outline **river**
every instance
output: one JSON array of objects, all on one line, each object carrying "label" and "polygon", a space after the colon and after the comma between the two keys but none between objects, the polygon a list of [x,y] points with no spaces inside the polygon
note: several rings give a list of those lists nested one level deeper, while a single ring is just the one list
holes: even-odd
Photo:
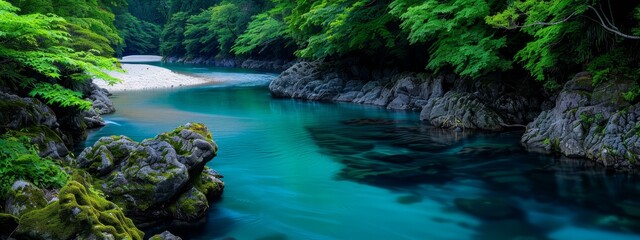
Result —
[{"label": "river", "polygon": [[204,222],[196,226],[169,226],[170,231],[187,239],[516,239],[640,239],[640,186],[637,176],[608,172],[581,161],[525,152],[518,143],[520,132],[495,133],[441,130],[419,123],[417,113],[389,111],[377,107],[348,104],[312,102],[270,98],[267,86],[274,74],[173,64],[163,64],[172,70],[217,79],[221,84],[161,90],[116,93],[112,97],[118,112],[105,116],[108,125],[90,133],[86,144],[91,145],[102,136],[125,135],[139,141],[173,129],[187,122],[203,122],[209,127],[219,148],[218,156],[207,164],[225,176],[225,193],[220,201],[212,204]]}]

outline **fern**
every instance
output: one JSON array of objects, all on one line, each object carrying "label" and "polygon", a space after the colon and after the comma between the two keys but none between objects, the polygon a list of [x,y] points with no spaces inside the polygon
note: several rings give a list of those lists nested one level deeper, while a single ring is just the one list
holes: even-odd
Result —
[{"label": "fern", "polygon": [[86,110],[90,109],[92,105],[90,101],[82,100],[82,94],[65,88],[57,84],[41,83],[37,83],[34,87],[29,94],[29,96],[34,97],[39,97],[45,100],[48,105],[56,105],[67,108],[76,108],[82,110]]},{"label": "fern", "polygon": [[58,188],[63,186],[68,180],[68,174],[63,171],[59,165],[49,158],[42,158],[38,156],[37,149],[29,143],[29,139],[25,137],[19,138],[6,135],[0,137],[0,199],[10,190],[13,183],[17,180],[24,180],[29,181],[39,187],[46,188]]}]

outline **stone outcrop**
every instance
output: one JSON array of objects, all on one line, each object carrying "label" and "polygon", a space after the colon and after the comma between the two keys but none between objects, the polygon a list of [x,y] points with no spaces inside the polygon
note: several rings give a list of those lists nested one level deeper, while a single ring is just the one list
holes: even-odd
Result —
[{"label": "stone outcrop", "polygon": [[202,124],[191,123],[180,127],[171,132],[161,134],[152,139],[147,139],[139,143],[123,136],[102,138],[92,147],[85,149],[78,157],[78,167],[87,171],[95,177],[94,185],[105,193],[109,199],[125,209],[127,215],[144,222],[161,218],[171,218],[189,222],[198,220],[202,217],[208,208],[208,200],[212,200],[214,196],[220,196],[224,185],[220,180],[221,176],[214,172],[205,168],[205,164],[215,156],[217,151],[217,145],[213,142],[210,131]]},{"label": "stone outcrop", "polygon": [[0,92],[0,134],[5,132],[10,135],[18,137],[26,137],[30,139],[32,144],[38,146],[40,157],[50,157],[58,159],[63,158],[70,153],[63,139],[65,136],[60,130],[55,113],[46,105],[34,98],[24,98],[11,94]]},{"label": "stone outcrop", "polygon": [[545,152],[559,152],[570,157],[586,157],[597,161],[610,168],[621,169],[637,168],[640,160],[640,110],[640,104],[631,105],[622,98],[622,93],[628,89],[631,83],[619,82],[609,82],[593,87],[591,77],[588,73],[580,73],[564,85],[562,90],[557,97],[554,108],[543,112],[530,124],[522,138],[522,144],[530,150]]},{"label": "stone outcrop", "polygon": [[0,92],[0,129],[9,129],[18,130],[26,127],[43,125],[52,129],[55,129],[59,127],[56,116],[52,110],[48,106],[36,99],[32,98],[23,98],[12,94]]},{"label": "stone outcrop", "polygon": [[84,185],[75,181],[70,181],[66,186],[61,189],[58,197],[59,201],[55,201],[43,208],[31,211],[24,214],[20,219],[19,224],[15,232],[15,238],[20,239],[126,239],[139,240],[143,239],[144,233],[136,228],[131,220],[125,216],[121,208],[97,195],[91,191]]},{"label": "stone outcrop", "polygon": [[85,100],[92,101],[92,106],[89,110],[83,111],[82,115],[87,126],[87,128],[95,128],[100,127],[105,125],[105,120],[100,116],[103,115],[115,112],[115,108],[110,98],[109,100],[110,93],[105,89],[99,87],[95,84],[92,83],[89,89],[89,96]]},{"label": "stone outcrop", "polygon": [[497,130],[516,124],[522,125],[531,121],[541,110],[543,99],[540,95],[534,97],[530,92],[534,85],[527,83],[517,83],[520,87],[509,87],[503,80],[487,78],[471,81],[459,80],[452,76],[441,76],[433,77],[422,74],[410,73],[401,73],[391,70],[378,70],[370,73],[365,70],[354,67],[346,70],[331,64],[319,62],[300,62],[285,71],[269,85],[272,96],[282,98],[290,98],[319,101],[333,101],[375,105],[395,110],[404,110],[421,111],[420,119],[439,127],[448,127]]}]

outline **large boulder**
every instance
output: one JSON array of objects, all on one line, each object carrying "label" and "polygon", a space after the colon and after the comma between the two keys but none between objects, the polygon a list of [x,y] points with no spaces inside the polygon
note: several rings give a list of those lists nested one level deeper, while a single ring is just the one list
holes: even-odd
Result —
[{"label": "large boulder", "polygon": [[523,145],[532,151],[547,152],[559,152],[570,157],[584,157],[593,159],[610,168],[621,169],[637,168],[640,162],[640,104],[631,104],[623,100],[622,93],[626,91],[631,84],[630,82],[609,82],[593,87],[591,77],[588,73],[580,73],[564,85],[556,100],[554,108],[543,112],[532,122],[528,125],[527,130],[521,140]]},{"label": "large boulder", "polygon": [[498,130],[502,129],[505,121],[502,118],[496,111],[486,106],[479,98],[472,94],[452,91],[446,93],[443,97],[433,98],[424,106],[420,116],[421,121],[428,121],[433,125],[438,127],[449,128],[455,127],[475,129]]},{"label": "large boulder", "polygon": [[49,107],[38,100],[33,98],[24,98],[11,94],[0,92],[0,118],[0,129],[11,129],[18,130],[26,127],[33,126],[43,125],[53,129],[58,128],[59,124],[54,113]]},{"label": "large boulder", "polygon": [[5,212],[12,215],[16,216],[20,216],[28,212],[45,207],[47,203],[45,196],[42,190],[30,183],[25,181],[19,180],[13,184],[11,189],[7,195],[5,203]]},{"label": "large boulder", "polygon": [[160,134],[152,139],[147,139],[139,143],[123,136],[103,137],[91,147],[84,150],[78,157],[78,167],[87,171],[95,177],[95,185],[107,195],[109,200],[113,201],[124,208],[128,215],[142,221],[153,220],[164,217],[187,221],[195,221],[202,217],[208,207],[207,196],[219,196],[222,192],[224,184],[219,180],[221,176],[205,170],[205,165],[216,155],[217,147],[209,131],[203,124],[189,123],[170,132]]},{"label": "large boulder", "polygon": [[144,233],[136,228],[132,221],[124,215],[123,211],[115,204],[104,199],[91,191],[81,183],[75,181],[71,181],[59,191],[59,200],[53,202],[44,208],[25,213],[21,218],[15,233],[16,239],[40,239],[44,240],[53,239],[130,239],[134,240],[143,239]]},{"label": "large boulder", "polygon": [[8,132],[8,134],[17,137],[28,137],[34,145],[38,146],[39,153],[41,157],[63,158],[70,153],[63,139],[65,136],[60,130],[55,113],[46,105],[34,98],[24,98],[11,94],[0,92],[0,133]]}]

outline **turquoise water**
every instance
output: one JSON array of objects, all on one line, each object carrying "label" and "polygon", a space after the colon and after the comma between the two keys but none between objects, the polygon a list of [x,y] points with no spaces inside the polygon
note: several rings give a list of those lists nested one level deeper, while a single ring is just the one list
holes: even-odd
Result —
[{"label": "turquoise water", "polygon": [[188,65],[164,65],[175,70],[213,78],[222,82],[214,85],[164,90],[116,93],[113,97],[118,112],[104,117],[110,124],[90,134],[87,144],[91,144],[101,137],[111,135],[126,135],[136,140],[149,138],[188,122],[203,122],[210,128],[220,149],[217,157],[208,164],[225,176],[226,189],[222,200],[212,204],[206,219],[195,226],[162,226],[187,239],[622,239],[640,239],[640,185],[636,176],[610,173],[579,160],[570,160],[524,152],[518,143],[520,132],[494,133],[465,132],[455,133],[432,128],[417,122],[417,113],[395,112],[369,106],[310,102],[270,98],[266,84],[276,75],[237,70],[196,67]]}]

